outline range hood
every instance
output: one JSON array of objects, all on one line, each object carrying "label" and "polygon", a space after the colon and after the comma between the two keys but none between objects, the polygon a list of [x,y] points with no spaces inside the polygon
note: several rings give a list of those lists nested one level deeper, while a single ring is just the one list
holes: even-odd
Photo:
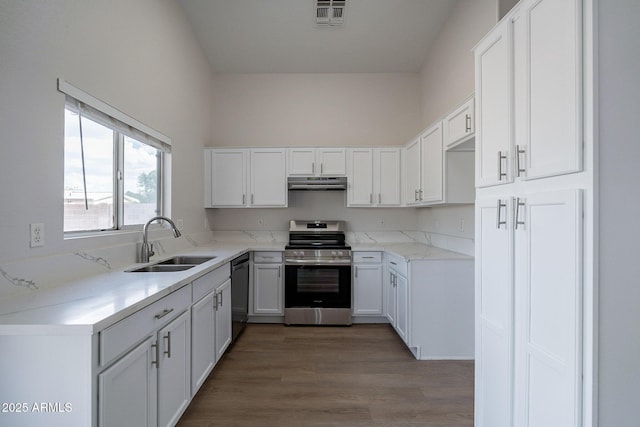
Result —
[{"label": "range hood", "polygon": [[347,177],[288,177],[288,190],[317,191],[325,191],[330,190],[339,191],[343,191],[347,189]]}]

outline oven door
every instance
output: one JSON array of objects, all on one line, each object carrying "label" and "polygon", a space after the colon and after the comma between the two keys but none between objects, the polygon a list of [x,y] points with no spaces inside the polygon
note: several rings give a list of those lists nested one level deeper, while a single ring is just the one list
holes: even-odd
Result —
[{"label": "oven door", "polygon": [[285,269],[285,308],[304,307],[347,308],[351,308],[351,265],[290,265],[286,264]]}]

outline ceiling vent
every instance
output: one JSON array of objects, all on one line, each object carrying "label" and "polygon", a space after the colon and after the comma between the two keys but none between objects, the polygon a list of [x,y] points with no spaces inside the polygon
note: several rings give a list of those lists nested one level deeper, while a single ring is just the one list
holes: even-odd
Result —
[{"label": "ceiling vent", "polygon": [[344,24],[344,16],[346,0],[315,0],[316,22],[318,26],[340,26]]}]

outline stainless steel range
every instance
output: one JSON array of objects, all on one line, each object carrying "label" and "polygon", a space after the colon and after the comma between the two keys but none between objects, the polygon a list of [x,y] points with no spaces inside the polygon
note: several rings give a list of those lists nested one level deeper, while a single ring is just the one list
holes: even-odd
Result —
[{"label": "stainless steel range", "polygon": [[289,232],[289,243],[285,248],[285,324],[351,325],[351,249],[345,242],[344,221],[307,221],[291,220]]}]

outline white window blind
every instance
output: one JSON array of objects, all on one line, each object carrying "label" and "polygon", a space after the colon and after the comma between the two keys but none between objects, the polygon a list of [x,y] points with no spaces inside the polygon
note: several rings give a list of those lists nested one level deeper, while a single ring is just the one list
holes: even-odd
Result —
[{"label": "white window blind", "polygon": [[95,121],[105,126],[164,152],[171,153],[171,139],[165,135],[149,127],[97,98],[90,95],[78,88],[61,79],[58,79],[58,90],[66,95],[66,107],[71,110]]}]

